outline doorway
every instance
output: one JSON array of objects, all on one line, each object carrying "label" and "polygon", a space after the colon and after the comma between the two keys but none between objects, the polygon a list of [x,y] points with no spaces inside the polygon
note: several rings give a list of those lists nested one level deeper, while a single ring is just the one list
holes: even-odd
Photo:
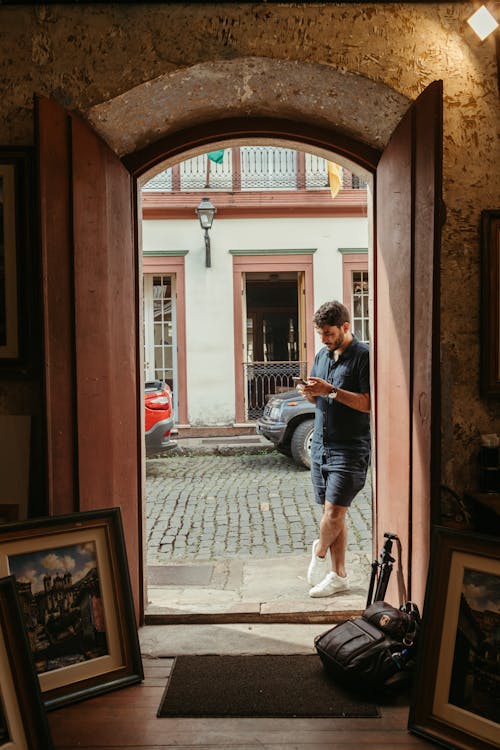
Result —
[{"label": "doorway", "polygon": [[[189,337],[182,355],[188,361],[189,403],[196,401],[196,358],[203,349],[202,418],[209,412],[218,392],[211,382],[214,372],[226,391],[232,392],[237,380],[229,429],[237,422],[251,428],[256,441],[255,423],[272,397],[293,391],[293,376],[306,376],[320,342],[312,328],[313,311],[328,298],[346,299],[356,327],[368,329],[368,289],[358,269],[367,269],[368,246],[367,189],[347,167],[337,170],[342,182],[337,202],[330,191],[327,160],[292,145],[286,149],[270,145],[236,146],[213,152],[220,161],[212,164],[204,153],[164,168],[162,163],[142,188],[142,248],[148,276],[182,256],[186,284],[185,315],[190,330],[202,334]],[[148,567],[148,616],[165,621],[203,617],[227,621],[238,607],[238,618],[306,618],[363,608],[371,560],[372,500],[370,483],[353,511],[348,553],[355,579],[354,593],[329,602],[314,602],[309,598],[306,574],[312,542],[317,535],[321,512],[314,502],[311,482],[303,460],[295,464],[296,449],[278,451],[261,436],[258,447],[218,438],[207,421],[200,425],[205,439],[197,442],[184,437],[197,430],[178,428],[177,444],[189,457],[170,453],[146,463]],[[211,231],[212,266],[205,266],[195,210],[202,188],[218,209]],[[231,351],[231,338],[223,332],[229,321],[234,327],[234,371],[220,365],[220,355]],[[233,294],[221,294],[229,272],[233,274]],[[310,411],[301,410],[300,421],[308,428],[312,420]],[[145,341],[156,338],[153,330],[145,332]],[[274,163],[270,190],[268,163]],[[219,455],[210,455],[208,448],[215,445]],[[353,272],[346,273],[346,257]],[[264,186],[259,189],[262,167]],[[252,167],[247,177],[245,162]],[[284,165],[278,161],[285,151]],[[182,177],[190,174],[189,185]]]},{"label": "doorway", "polygon": [[[324,128],[311,124],[306,114],[296,120],[248,118],[232,120],[204,115],[202,125],[167,134],[165,138],[120,160],[85,123],[48,100],[39,100],[37,125],[40,173],[43,272],[47,282],[44,291],[46,360],[54,365],[46,375],[49,510],[55,512],[106,507],[111,497],[123,510],[135,603],[140,616],[142,608],[141,538],[140,479],[137,460],[140,454],[139,409],[120,404],[120,420],[107,419],[108,431],[92,429],[109,413],[114,380],[110,376],[119,360],[127,388],[139,397],[138,348],[130,345],[130,331],[139,329],[130,316],[136,273],[130,205],[130,174],[139,179],[158,163],[174,158],[185,149],[211,147],[231,139],[274,138],[278,141],[298,142],[326,153],[339,153],[377,176],[375,301],[387,303],[376,315],[376,326],[391,322],[376,358],[376,427],[385,429],[380,472],[376,471],[377,496],[384,497],[384,512],[380,517],[378,533],[382,533],[388,517],[396,521],[407,551],[405,570],[413,570],[412,597],[420,601],[426,579],[430,507],[439,507],[439,422],[437,408],[438,317],[439,211],[441,192],[441,82],[431,84],[403,117],[381,159],[381,152],[352,127],[353,138],[338,133],[333,122]],[[387,400],[379,384],[392,380],[386,364],[398,354],[398,401]],[[403,444],[406,448],[396,482],[392,482],[389,459]],[[107,460],[110,443],[122,459],[115,465]],[[433,347],[426,346],[420,334],[433,329]],[[92,308],[85,304],[85,293],[90,284],[94,293]],[[391,434],[391,413],[396,409],[399,431]],[[419,320],[419,329],[400,325],[402,311],[405,321]],[[123,444],[123,424],[136,439]],[[324,95],[324,76],[318,79],[319,99]],[[61,331],[61,319],[74,322]],[[97,378],[102,388],[88,390]],[[54,153],[60,169],[53,171]],[[89,212],[88,205],[99,207],[99,211]],[[79,357],[73,359],[76,340]]]},{"label": "doorway", "polygon": [[254,272],[245,275],[245,294],[246,312],[245,316],[246,334],[245,360],[243,364],[245,375],[247,401],[246,414],[247,420],[257,419],[262,416],[266,402],[271,395],[293,389],[293,376],[305,375],[308,363],[299,361],[299,353],[302,349],[300,340],[299,309],[299,283],[295,272],[282,272],[262,273]]}]

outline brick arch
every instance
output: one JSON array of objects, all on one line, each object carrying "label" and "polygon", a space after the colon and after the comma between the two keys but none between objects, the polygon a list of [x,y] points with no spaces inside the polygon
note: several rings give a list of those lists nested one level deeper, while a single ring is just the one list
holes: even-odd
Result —
[{"label": "brick arch", "polygon": [[369,149],[380,151],[386,146],[392,132],[411,103],[408,99],[384,84],[353,73],[342,71],[324,64],[277,60],[253,57],[224,61],[208,61],[147,81],[112,99],[94,106],[83,113],[94,129],[119,157],[143,152],[163,139],[170,138],[174,133],[224,119],[268,118],[297,123],[306,123],[311,128],[336,132],[347,140],[363,144]]}]

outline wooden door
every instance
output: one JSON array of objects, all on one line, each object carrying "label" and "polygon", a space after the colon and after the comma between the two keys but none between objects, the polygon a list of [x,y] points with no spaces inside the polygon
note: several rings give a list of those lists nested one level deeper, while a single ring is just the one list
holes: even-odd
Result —
[{"label": "wooden door", "polygon": [[[428,564],[431,511],[439,503],[439,386],[437,374],[439,370],[439,250],[441,191],[442,82],[434,82],[421,95],[400,122],[380,160],[376,176],[375,340],[375,430],[376,544],[378,553],[384,542],[384,532],[391,532],[399,535],[403,550],[403,568],[409,595],[422,605]],[[390,600],[397,601],[396,576],[392,576]]]},{"label": "wooden door", "polygon": [[47,99],[37,101],[37,127],[43,284],[49,511],[51,515],[117,506],[121,507],[136,613],[142,615],[142,529],[140,421],[143,417],[143,399],[139,391],[136,259],[134,250],[131,178],[121,162],[103,141],[79,118]]}]

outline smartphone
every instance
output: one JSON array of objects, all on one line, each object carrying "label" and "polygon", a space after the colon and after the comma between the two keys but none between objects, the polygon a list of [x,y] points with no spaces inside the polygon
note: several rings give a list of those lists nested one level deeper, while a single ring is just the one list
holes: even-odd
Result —
[{"label": "smartphone", "polygon": [[304,385],[308,385],[307,381],[305,380],[301,377],[294,377],[292,379],[295,387],[296,386],[299,384]]}]

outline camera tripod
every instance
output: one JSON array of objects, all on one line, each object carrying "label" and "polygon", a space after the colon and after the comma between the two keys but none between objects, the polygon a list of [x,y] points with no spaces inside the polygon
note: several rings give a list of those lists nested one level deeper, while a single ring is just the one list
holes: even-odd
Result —
[{"label": "camera tripod", "polygon": [[398,549],[399,559],[401,559],[401,543],[397,534],[385,533],[384,537],[386,540],[382,549],[379,561],[372,561],[370,582],[367,597],[367,607],[374,601],[383,601],[384,599],[395,559],[391,554],[393,543],[396,542]]}]

